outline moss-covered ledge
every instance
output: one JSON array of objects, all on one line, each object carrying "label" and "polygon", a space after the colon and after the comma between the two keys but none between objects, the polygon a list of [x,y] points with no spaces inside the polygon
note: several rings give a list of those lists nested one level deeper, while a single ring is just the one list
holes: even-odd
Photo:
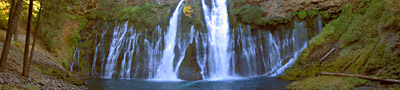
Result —
[{"label": "moss-covered ledge", "polygon": [[[283,17],[279,17],[271,18],[267,17],[268,13],[271,13],[265,10],[262,6],[246,3],[240,0],[232,0],[230,1],[229,2],[229,18],[231,26],[235,27],[239,25],[250,25],[252,29],[263,29],[284,25],[290,23],[294,20],[309,20],[314,18],[319,15],[320,15],[325,19],[329,20],[337,18],[337,13],[335,12],[330,12],[323,10],[318,11],[316,10],[302,10],[294,12],[286,12],[291,14],[290,15]],[[342,9],[338,9],[339,11]]]},{"label": "moss-covered ledge", "polygon": [[[293,67],[287,69],[279,78],[285,80],[297,81],[288,86],[289,89],[302,89],[300,88],[295,88],[299,86],[306,87],[311,87],[314,85],[318,85],[318,83],[312,84],[305,84],[313,79],[322,79],[327,78],[317,75],[321,72],[329,72],[344,73],[357,74],[394,79],[400,79],[400,55],[398,46],[400,46],[400,36],[399,25],[400,20],[399,9],[395,9],[392,7],[399,7],[400,4],[390,4],[395,0],[356,0],[346,6],[336,20],[332,21],[324,27],[322,33],[318,35],[310,41],[308,46],[300,55],[297,59]],[[382,82],[378,82],[378,84],[382,84],[388,88],[399,87],[399,85]],[[320,59],[333,49],[335,49],[329,56],[322,60]],[[334,78],[330,80],[325,81],[334,81],[338,80]],[[363,86],[369,86],[366,84],[359,84]],[[349,88],[354,89],[358,85]],[[374,88],[382,88],[375,85]]]}]

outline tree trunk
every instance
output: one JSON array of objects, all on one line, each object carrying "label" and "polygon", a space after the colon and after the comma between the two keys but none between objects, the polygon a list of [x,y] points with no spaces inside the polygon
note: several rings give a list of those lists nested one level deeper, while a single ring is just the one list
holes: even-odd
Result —
[{"label": "tree trunk", "polygon": [[[33,40],[32,49],[30,55],[29,63],[32,63],[32,60],[35,46],[36,42],[37,34],[39,31],[38,32],[40,24],[41,11],[43,6],[42,5],[42,1],[44,0],[41,0],[40,3],[40,7],[38,16],[37,23],[34,35],[33,36]],[[27,71],[29,74],[30,68],[30,67],[28,67]]]},{"label": "tree trunk", "polygon": [[17,29],[17,27],[20,17],[22,9],[22,4],[23,0],[18,0],[16,4],[15,4],[14,0],[12,1],[14,2],[10,5],[13,5],[10,10],[10,13],[8,25],[6,36],[6,40],[3,48],[1,57],[0,62],[0,67],[3,68],[6,66],[6,63],[8,59],[8,55],[9,51],[8,53],[11,43],[11,39],[15,30]]},{"label": "tree trunk", "polygon": [[25,43],[24,56],[23,69],[23,73],[22,75],[28,78],[29,78],[29,76],[28,67],[30,66],[29,59],[29,50],[30,38],[31,24],[32,18],[33,4],[33,0],[30,0],[29,7],[29,12],[27,26],[26,38]]},{"label": "tree trunk", "polygon": [[13,37],[15,42],[18,42],[18,35],[19,31],[20,27],[19,29],[20,25],[20,21],[18,21],[16,27],[18,28],[15,29]]},{"label": "tree trunk", "polygon": [[[16,23],[18,24],[15,26],[17,28],[13,31],[13,35],[14,41],[18,41],[18,32],[20,25],[19,19]],[[14,7],[15,7],[16,6],[11,6]],[[14,2],[15,0],[12,1]],[[13,12],[15,12],[14,10]],[[15,9],[16,8],[14,8],[14,9]],[[10,14],[11,14],[11,13],[10,12]]]}]

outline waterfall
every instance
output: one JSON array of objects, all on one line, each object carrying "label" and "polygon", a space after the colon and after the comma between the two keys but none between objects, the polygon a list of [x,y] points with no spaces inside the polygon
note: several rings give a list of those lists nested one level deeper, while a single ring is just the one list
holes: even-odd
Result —
[{"label": "waterfall", "polygon": [[209,35],[208,34],[209,41],[208,39],[209,46],[208,48],[210,52],[207,56],[207,58],[209,66],[208,71],[209,77],[206,77],[206,79],[214,80],[230,78],[231,77],[230,73],[231,67],[231,53],[227,50],[230,48],[229,43],[230,38],[229,31],[229,24],[227,6],[227,1],[225,0],[211,0],[211,10],[209,7],[206,3],[205,0],[202,0],[202,6],[204,15],[204,19],[206,23],[207,28]]},{"label": "waterfall", "polygon": [[[95,42],[99,44],[96,45],[95,52],[93,61],[92,70],[92,75],[97,75],[98,73],[97,74],[95,67],[96,69],[96,62],[98,58],[98,55],[100,55],[100,58],[98,59],[103,60],[104,58],[104,48],[103,50],[104,46],[104,42],[105,38],[104,36],[106,33],[106,31],[103,31],[101,35],[101,37],[99,41],[96,39]],[[96,33],[96,37],[97,39],[97,35]]]},{"label": "waterfall", "polygon": [[184,59],[186,50],[190,43],[191,44],[193,42],[194,30],[195,32],[194,26],[191,26],[191,30],[190,30],[189,34],[181,34],[182,36],[178,39],[177,46],[178,50],[180,53],[179,52],[177,56],[180,58],[177,58],[178,60],[175,70],[175,74],[178,75],[179,73],[179,69]]},{"label": "waterfall", "polygon": [[125,35],[127,34],[128,30],[128,22],[124,22],[126,23],[122,26],[118,26],[114,28],[113,33],[113,40],[112,40],[108,56],[106,60],[108,60],[105,62],[107,62],[105,66],[105,71],[103,77],[104,78],[112,78],[113,75],[115,71],[116,63],[117,65],[117,60],[121,51],[124,47],[122,47],[123,42],[124,44]]},{"label": "waterfall", "polygon": [[169,80],[179,80],[175,72],[174,73],[174,68],[173,64],[175,55],[174,50],[176,43],[176,38],[178,23],[180,20],[181,11],[183,7],[184,0],[181,0],[178,4],[170,19],[168,30],[164,37],[165,38],[164,43],[165,43],[165,47],[163,53],[163,54],[160,65],[157,70],[157,72],[154,79]]},{"label": "waterfall", "polygon": [[69,69],[70,69],[70,72],[73,72],[73,70],[75,63],[79,63],[79,61],[76,61],[80,59],[80,55],[81,47],[80,48],[79,43],[81,43],[81,40],[79,40],[77,46],[76,44],[76,49],[75,50],[72,58],[71,61]]},{"label": "waterfall", "polygon": [[[121,68],[119,78],[132,78],[130,77],[131,67],[133,56],[135,49],[137,39],[140,33],[135,33],[132,29],[128,31],[130,31],[131,36],[127,39],[126,40],[128,47],[125,49],[127,49],[124,54],[123,57],[121,64]],[[139,48],[138,46],[137,48]]]},{"label": "waterfall", "polygon": [[[151,39],[153,40],[150,40],[146,38],[144,41],[144,50],[146,57],[144,59],[148,61],[142,64],[146,65],[145,68],[146,66],[145,70],[147,70],[147,74],[146,78],[149,79],[153,79],[155,74],[157,71],[159,64],[159,62],[161,58],[162,52],[160,50],[160,45],[162,41],[162,30],[160,26],[157,26],[156,28],[156,32],[152,32],[154,33],[150,36],[156,37]],[[139,72],[138,69],[140,69],[141,63],[137,63],[135,73],[134,77],[136,77]],[[147,34],[144,36],[147,37]],[[146,32],[147,33],[148,33],[147,29]],[[137,52],[139,52],[138,50]]]},{"label": "waterfall", "polygon": [[235,30],[237,31],[237,40],[234,41],[237,41],[235,47],[240,48],[240,50],[238,50],[238,53],[240,53],[237,59],[241,61],[242,62],[237,62],[239,65],[240,63],[244,66],[242,70],[245,76],[255,76],[259,72],[258,68],[259,66],[257,60],[257,55],[256,51],[257,49],[257,45],[256,38],[251,33],[250,26],[246,26],[248,27],[246,30],[240,26],[239,25],[239,30]]},{"label": "waterfall", "polygon": [[[268,42],[271,49],[267,50],[270,52],[268,56],[273,57],[268,61],[271,61],[270,65],[269,65],[271,69],[266,75],[274,77],[283,73],[285,69],[293,65],[299,54],[305,49],[307,45],[307,41],[311,39],[309,37],[308,39],[308,34],[305,22],[303,21],[299,22],[295,21],[294,23],[295,27],[291,34],[291,36],[288,35],[291,33],[286,33],[286,36],[281,39],[274,39],[274,38],[271,33],[268,33],[268,38],[269,42]],[[282,65],[284,59],[287,59],[285,58],[289,58],[288,62],[286,64]],[[281,57],[278,57],[279,53],[284,53],[285,56]],[[278,43],[281,45],[277,45],[278,40],[279,41],[283,41],[283,44],[282,42]]]},{"label": "waterfall", "polygon": [[[181,0],[172,13],[170,18],[168,27],[160,25],[141,30],[137,30],[129,21],[122,22],[118,21],[114,23],[108,22],[101,22],[95,25],[93,32],[86,36],[85,32],[81,33],[83,38],[79,40],[69,65],[70,72],[78,71],[79,72],[84,71],[86,75],[91,75],[97,77],[105,78],[130,79],[134,78],[167,81],[178,81],[186,77],[195,78],[189,80],[217,80],[234,79],[246,77],[261,76],[268,76],[272,77],[281,75],[287,68],[292,66],[298,56],[307,46],[307,42],[321,31],[323,24],[321,15],[317,16],[314,20],[308,20],[309,22],[298,20],[288,23],[287,27],[274,30],[257,30],[251,29],[251,25],[230,27],[228,17],[227,4],[227,0],[209,0],[206,5],[206,0],[201,0],[205,26],[196,31],[194,26],[188,27],[182,26],[180,20],[185,0]],[[311,22],[313,25],[306,25]],[[305,26],[312,26],[308,28]]]}]

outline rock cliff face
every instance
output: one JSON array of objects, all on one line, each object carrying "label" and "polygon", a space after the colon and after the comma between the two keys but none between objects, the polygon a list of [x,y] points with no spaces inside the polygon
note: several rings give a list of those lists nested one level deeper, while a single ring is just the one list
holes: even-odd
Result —
[{"label": "rock cliff face", "polygon": [[[347,1],[345,0],[228,0],[228,2],[241,2],[238,7],[243,6],[241,5],[249,4],[253,6],[257,6],[262,7],[265,11],[265,12],[264,16],[268,18],[269,19],[286,17],[292,12],[305,11],[309,11],[313,10],[318,11],[326,11],[329,13],[339,13]],[[126,5],[133,6],[142,3],[148,3],[153,4],[164,5],[168,6],[174,4],[178,2],[178,0],[144,0],[144,2],[140,0],[117,0],[113,2],[115,2],[119,5]],[[197,2],[196,4],[200,5],[199,1],[192,0]],[[193,1],[189,0],[187,1]]]},{"label": "rock cliff face", "polygon": [[280,18],[286,17],[290,15],[291,12],[306,11],[312,11],[310,10],[319,11],[326,11],[329,13],[336,13],[340,12],[344,5],[345,5],[346,1],[342,0],[241,0],[244,2],[251,5],[256,6],[262,7],[265,11],[266,13],[264,14],[267,19]]}]

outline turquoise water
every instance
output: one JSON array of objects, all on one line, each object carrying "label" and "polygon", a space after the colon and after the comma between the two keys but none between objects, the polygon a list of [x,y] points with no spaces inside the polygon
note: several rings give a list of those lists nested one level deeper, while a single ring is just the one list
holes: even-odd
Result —
[{"label": "turquoise water", "polygon": [[283,81],[275,78],[267,77],[254,77],[250,78],[233,80],[209,81],[206,80],[194,81],[153,81],[141,79],[136,79],[126,80],[120,79],[98,79],[90,80],[88,85],[89,89],[94,90],[284,90],[286,85],[290,84],[290,82],[288,81]]}]

